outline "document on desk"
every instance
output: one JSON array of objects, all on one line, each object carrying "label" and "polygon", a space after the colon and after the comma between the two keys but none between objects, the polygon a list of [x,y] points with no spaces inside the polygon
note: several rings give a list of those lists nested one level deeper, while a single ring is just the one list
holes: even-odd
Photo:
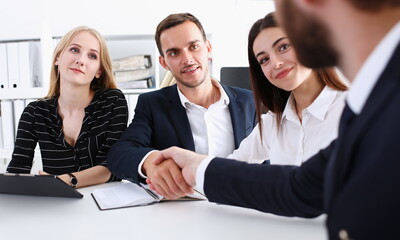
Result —
[{"label": "document on desk", "polygon": [[[105,210],[122,208],[127,207],[142,206],[151,204],[156,203],[162,201],[168,201],[162,196],[149,189],[146,184],[140,186],[134,183],[127,181],[123,181],[114,186],[97,189],[92,192],[92,196],[100,210]],[[207,199],[200,194],[197,193],[183,198],[177,200],[202,200]]]}]

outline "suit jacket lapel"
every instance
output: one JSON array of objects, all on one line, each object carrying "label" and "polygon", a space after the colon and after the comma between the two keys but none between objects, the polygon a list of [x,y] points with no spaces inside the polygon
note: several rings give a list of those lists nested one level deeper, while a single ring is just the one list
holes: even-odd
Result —
[{"label": "suit jacket lapel", "polygon": [[241,102],[236,93],[227,87],[221,84],[224,89],[230,100],[228,107],[229,108],[232,124],[234,136],[235,145],[235,149],[239,147],[241,140],[245,138],[246,136],[246,129],[244,109],[243,103]]},{"label": "suit jacket lapel", "polygon": [[[165,89],[167,98],[169,101],[169,113],[170,119],[176,131],[178,136],[181,141],[183,148],[190,150],[195,151],[194,141],[188,118],[186,112],[185,108],[183,107],[178,94],[177,86],[175,85]],[[169,136],[164,136],[167,137]]]},{"label": "suit jacket lapel", "polygon": [[398,90],[396,87],[400,78],[400,72],[397,67],[400,63],[400,45],[398,45],[389,63],[381,75],[364,106],[362,112],[354,120],[349,128],[347,128],[346,133],[338,139],[335,151],[329,162],[326,177],[326,185],[325,209],[329,207],[333,197],[339,192],[344,182],[350,175],[351,166],[354,162],[354,153],[364,133],[367,129],[376,119],[380,111],[383,111],[392,97]]}]

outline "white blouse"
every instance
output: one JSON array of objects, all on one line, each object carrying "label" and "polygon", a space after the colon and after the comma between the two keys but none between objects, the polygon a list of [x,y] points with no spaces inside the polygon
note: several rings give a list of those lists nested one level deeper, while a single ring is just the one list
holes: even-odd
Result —
[{"label": "white blouse", "polygon": [[300,165],[314,155],[320,150],[328,146],[337,136],[340,117],[345,104],[345,100],[346,92],[334,90],[326,86],[310,106],[303,110],[302,115],[303,119],[301,123],[296,113],[293,98],[291,94],[283,112],[279,130],[278,132],[275,114],[271,112],[262,115],[262,141],[257,124],[250,135],[242,141],[238,149],[228,156],[228,158],[253,163],[259,163],[269,159],[271,164],[288,165]]}]

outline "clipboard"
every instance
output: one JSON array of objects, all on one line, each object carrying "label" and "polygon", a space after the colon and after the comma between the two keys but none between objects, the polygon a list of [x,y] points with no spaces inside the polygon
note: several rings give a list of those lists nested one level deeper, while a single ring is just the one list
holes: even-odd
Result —
[{"label": "clipboard", "polygon": [[5,173],[0,175],[0,193],[5,194],[29,195],[38,196],[56,197],[77,198],[83,198],[83,195],[73,188],[65,183],[56,176],[52,175],[43,175],[23,174]]}]

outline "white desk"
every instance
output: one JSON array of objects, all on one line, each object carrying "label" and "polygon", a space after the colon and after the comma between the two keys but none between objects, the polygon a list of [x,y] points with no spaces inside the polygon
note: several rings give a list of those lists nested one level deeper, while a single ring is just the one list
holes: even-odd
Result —
[{"label": "white desk", "polygon": [[76,199],[41,197],[10,195],[0,194],[0,239],[8,240],[15,239],[105,239],[109,240],[130,239],[144,240],[153,239],[193,240],[202,239],[227,239],[231,240],[238,239],[255,240],[259,239],[288,240],[292,239],[317,240],[327,239],[324,226],[324,216],[314,219],[286,218],[263,213],[249,209],[219,205],[205,201],[169,202],[164,202],[146,206],[100,211],[92,198],[90,194],[95,188],[110,186],[117,183],[109,183],[102,185],[85,188],[78,190],[84,195],[84,199]]}]

